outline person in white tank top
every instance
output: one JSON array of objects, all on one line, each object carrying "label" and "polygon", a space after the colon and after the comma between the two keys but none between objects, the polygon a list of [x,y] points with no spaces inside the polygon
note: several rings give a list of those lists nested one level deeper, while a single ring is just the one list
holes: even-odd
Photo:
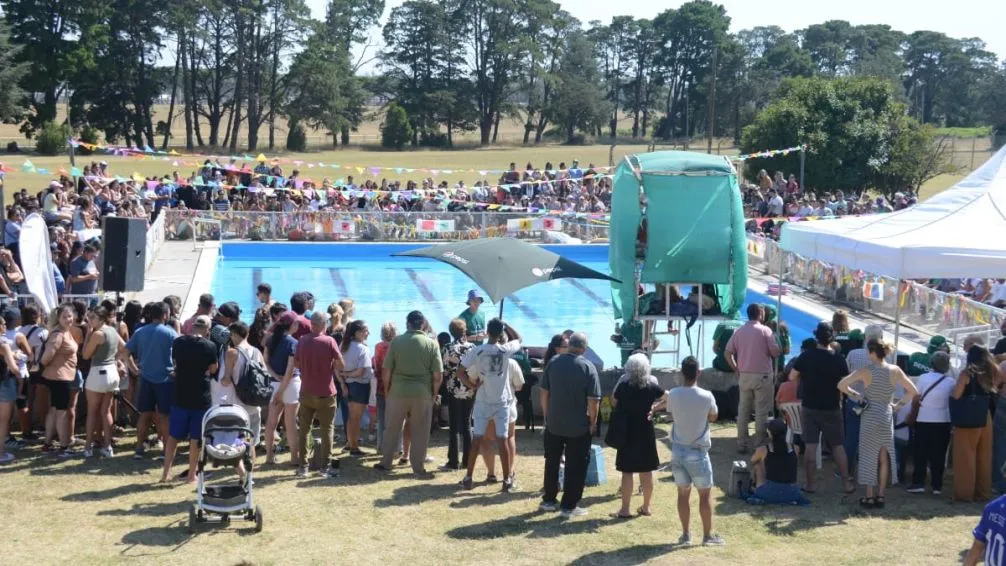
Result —
[{"label": "person in white tank top", "polygon": [[217,405],[226,403],[240,406],[248,412],[251,429],[254,433],[251,456],[255,459],[255,447],[260,441],[261,417],[261,408],[243,404],[237,396],[234,384],[240,381],[248,360],[263,363],[262,353],[247,342],[247,338],[249,331],[247,324],[239,321],[229,325],[231,346],[225,354],[225,371],[220,381],[211,381],[211,395],[213,404]]}]

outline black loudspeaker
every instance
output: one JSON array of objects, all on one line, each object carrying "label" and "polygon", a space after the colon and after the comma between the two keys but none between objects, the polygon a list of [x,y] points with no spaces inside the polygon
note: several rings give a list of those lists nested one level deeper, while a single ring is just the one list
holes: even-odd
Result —
[{"label": "black loudspeaker", "polygon": [[144,219],[105,217],[103,228],[101,260],[101,287],[104,291],[115,292],[125,292],[142,291],[144,287],[146,255],[146,223]]}]

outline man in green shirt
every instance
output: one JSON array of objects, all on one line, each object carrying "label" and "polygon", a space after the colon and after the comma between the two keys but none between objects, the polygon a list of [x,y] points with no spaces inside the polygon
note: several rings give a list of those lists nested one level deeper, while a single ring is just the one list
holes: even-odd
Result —
[{"label": "man in green shirt", "polygon": [[479,308],[485,300],[477,289],[473,289],[468,292],[466,304],[469,306],[456,317],[465,321],[467,330],[466,339],[477,346],[482,344],[486,337],[486,322],[484,314],[479,312]]},{"label": "man in green shirt", "polygon": [[736,329],[742,325],[741,321],[730,320],[719,323],[715,329],[712,338],[713,343],[712,348],[715,356],[712,362],[713,368],[722,372],[733,373],[734,371],[729,365],[724,355],[726,346]]},{"label": "man in green shirt", "polygon": [[383,441],[381,462],[375,465],[375,469],[391,471],[393,459],[397,451],[406,419],[410,422],[411,438],[410,462],[415,475],[429,477],[425,467],[434,400],[439,390],[442,378],[443,364],[439,345],[422,331],[426,319],[420,311],[411,311],[407,317],[406,332],[392,340],[383,363],[382,378],[387,387],[386,408],[386,431]]}]

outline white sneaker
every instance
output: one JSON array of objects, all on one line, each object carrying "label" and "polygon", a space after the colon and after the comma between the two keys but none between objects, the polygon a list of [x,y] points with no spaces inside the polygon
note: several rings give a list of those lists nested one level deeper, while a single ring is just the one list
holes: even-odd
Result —
[{"label": "white sneaker", "polygon": [[306,466],[300,466],[302,467],[298,467],[295,473],[295,476],[299,478],[306,478],[308,475],[308,467]]},{"label": "white sneaker", "polygon": [[106,458],[110,458],[114,456],[114,454],[113,450],[111,446],[106,446],[108,447],[105,447],[100,450],[100,454],[101,456]]},{"label": "white sneaker", "polygon": [[0,464],[6,464],[12,462],[15,458],[14,454],[8,452],[3,453],[5,454],[0,455]]},{"label": "white sneaker", "polygon": [[548,502],[542,501],[539,505],[538,510],[545,512],[553,512],[559,509],[558,503]]},{"label": "white sneaker", "polygon": [[561,510],[560,513],[564,518],[570,518],[584,516],[588,514],[588,509],[584,507],[579,507],[569,510]]},{"label": "white sneaker", "polygon": [[435,462],[435,458],[431,456],[426,456],[424,460],[425,463],[431,463]]},{"label": "white sneaker", "polygon": [[936,489],[935,488],[932,492],[932,493],[934,496],[938,496],[942,495],[942,490]]},{"label": "white sneaker", "polygon": [[89,458],[93,457],[93,453],[92,449],[88,448],[83,450],[83,454],[84,458]]}]

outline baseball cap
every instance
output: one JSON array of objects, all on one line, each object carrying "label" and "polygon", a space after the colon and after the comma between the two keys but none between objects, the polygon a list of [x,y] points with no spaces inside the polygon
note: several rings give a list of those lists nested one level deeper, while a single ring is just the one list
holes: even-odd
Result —
[{"label": "baseball cap", "polygon": [[927,349],[928,353],[932,354],[947,344],[947,339],[941,335],[935,335],[930,339],[929,344]]},{"label": "baseball cap", "polygon": [[2,317],[9,330],[20,318],[21,316],[19,309],[12,307],[3,310]]},{"label": "baseball cap", "polygon": [[478,289],[472,289],[468,292],[467,297],[466,304],[470,304],[473,300],[479,300],[480,302],[484,302],[484,298]]},{"label": "baseball cap", "polygon": [[198,315],[193,322],[193,328],[198,328],[205,329],[210,327],[211,323],[209,316],[204,315]]}]

